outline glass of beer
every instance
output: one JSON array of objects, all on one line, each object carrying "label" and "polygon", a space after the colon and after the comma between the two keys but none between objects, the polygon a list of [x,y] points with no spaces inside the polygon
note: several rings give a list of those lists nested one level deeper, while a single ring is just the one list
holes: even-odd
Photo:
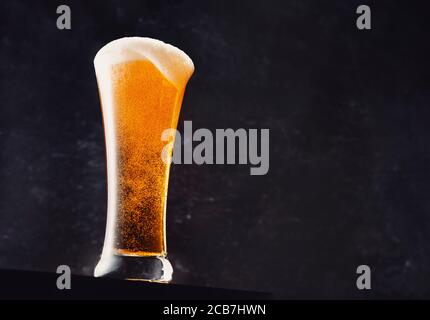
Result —
[{"label": "glass of beer", "polygon": [[[103,276],[164,282],[171,281],[173,269],[167,258],[165,217],[170,163],[172,158],[174,135],[170,135],[168,144],[160,138],[166,129],[176,129],[177,124],[186,85],[194,70],[193,62],[184,52],[173,46],[155,39],[135,37],[113,40],[101,49],[95,57],[94,62],[102,109],[104,126],[107,158],[108,194],[107,225],[102,255],[94,273],[95,277]],[[167,159],[162,160],[162,151],[166,145],[172,147],[168,150]]]}]

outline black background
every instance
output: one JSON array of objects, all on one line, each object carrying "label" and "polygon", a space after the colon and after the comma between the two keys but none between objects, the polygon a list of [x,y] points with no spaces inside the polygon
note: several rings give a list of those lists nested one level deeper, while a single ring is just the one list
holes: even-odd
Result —
[{"label": "black background", "polygon": [[[116,38],[133,35],[154,37],[175,45],[187,52],[194,61],[196,70],[185,95],[180,122],[192,119],[194,128],[270,128],[270,170],[266,176],[249,176],[249,166],[220,166],[174,165],[171,172],[167,219],[169,256],[175,269],[174,283],[269,291],[283,298],[303,298],[430,297],[430,250],[429,53],[429,10],[424,3],[393,1],[204,1],[2,1],[0,10],[0,267],[54,271],[59,264],[69,264],[75,274],[91,275],[101,252],[105,228],[106,186],[103,128],[92,58],[103,45]],[[372,267],[372,291],[357,291],[355,270],[360,263]],[[356,28],[356,7],[366,3],[372,8],[372,30],[360,31]],[[56,7],[61,4],[70,5],[72,13],[72,31],[56,29]]]}]

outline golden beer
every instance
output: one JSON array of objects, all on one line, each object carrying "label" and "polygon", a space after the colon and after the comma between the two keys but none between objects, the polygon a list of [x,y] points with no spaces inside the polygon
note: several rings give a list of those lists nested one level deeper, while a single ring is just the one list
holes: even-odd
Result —
[{"label": "golden beer", "polygon": [[[162,159],[162,150],[167,144],[161,138],[163,131],[176,128],[186,84],[194,69],[191,59],[183,52],[175,47],[154,39],[133,37],[116,40],[108,44],[99,51],[94,60],[103,115],[107,155],[108,183],[108,209],[106,234],[102,257],[94,272],[96,276],[109,275],[127,278],[144,279],[156,281],[170,281],[172,268],[166,257],[165,217],[170,164]],[[172,148],[168,153],[168,161],[172,156]]]}]

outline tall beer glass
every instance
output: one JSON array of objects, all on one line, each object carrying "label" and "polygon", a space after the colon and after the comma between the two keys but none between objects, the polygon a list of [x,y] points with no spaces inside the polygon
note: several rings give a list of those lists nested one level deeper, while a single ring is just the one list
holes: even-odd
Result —
[{"label": "tall beer glass", "polygon": [[108,192],[108,208],[105,241],[101,258],[94,272],[95,276],[109,276],[123,278],[167,282],[171,280],[173,270],[167,258],[165,218],[168,182],[172,147],[168,150],[167,162],[162,160],[162,151],[166,146],[173,146],[173,134],[169,143],[160,139],[165,129],[176,129],[183,96],[187,82],[194,70],[193,62],[185,53],[177,48],[160,41],[148,38],[131,37],[115,40],[102,48],[97,54],[94,61],[102,108],[107,156]]}]

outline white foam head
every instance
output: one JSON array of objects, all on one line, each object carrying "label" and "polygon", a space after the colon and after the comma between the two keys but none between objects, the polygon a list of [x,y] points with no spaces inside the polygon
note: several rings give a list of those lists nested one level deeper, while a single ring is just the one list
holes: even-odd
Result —
[{"label": "white foam head", "polygon": [[129,61],[142,60],[148,60],[156,66],[164,76],[178,88],[183,88],[194,71],[194,65],[190,57],[181,50],[174,46],[155,39],[143,37],[126,37],[112,41],[99,50],[95,57],[94,63],[98,79],[108,76],[104,72],[109,72],[110,67],[115,64]]}]

